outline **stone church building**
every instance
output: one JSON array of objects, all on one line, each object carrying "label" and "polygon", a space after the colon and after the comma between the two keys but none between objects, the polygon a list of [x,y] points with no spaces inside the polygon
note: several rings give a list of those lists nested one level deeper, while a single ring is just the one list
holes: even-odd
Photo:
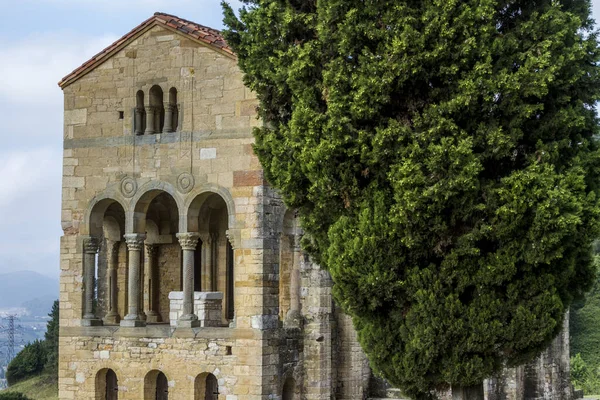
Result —
[{"label": "stone church building", "polygon": [[[364,399],[368,397],[399,397],[398,392],[373,377],[349,319],[335,306],[331,294],[332,280],[299,249],[300,230],[293,210],[287,210],[275,191],[265,182],[259,162],[252,149],[252,128],[261,123],[256,117],[257,99],[243,84],[235,55],[216,30],[167,14],[157,13],[61,80],[64,97],[64,139],[60,300],[60,342],[59,399],[142,399],[297,400]],[[568,399],[568,334],[564,335],[534,364],[511,371],[486,384],[489,399]]]}]

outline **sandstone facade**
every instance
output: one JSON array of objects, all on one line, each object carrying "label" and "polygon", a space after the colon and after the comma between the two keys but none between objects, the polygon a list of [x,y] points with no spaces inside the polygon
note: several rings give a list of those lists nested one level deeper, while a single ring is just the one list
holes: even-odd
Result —
[{"label": "sandstone facade", "polygon": [[200,399],[239,400],[270,399],[365,399],[377,387],[372,376],[350,320],[332,302],[330,276],[311,262],[299,249],[300,231],[293,211],[287,210],[276,193],[264,181],[261,167],[252,149],[252,128],[261,124],[256,117],[257,99],[244,85],[235,57],[216,31],[166,14],[156,14],[60,82],[64,92],[64,140],[61,253],[59,398],[64,399]]}]

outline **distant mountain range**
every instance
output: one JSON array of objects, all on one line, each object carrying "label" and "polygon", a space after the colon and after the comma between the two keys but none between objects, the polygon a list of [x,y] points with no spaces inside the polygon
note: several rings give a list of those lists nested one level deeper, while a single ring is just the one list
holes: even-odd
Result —
[{"label": "distant mountain range", "polygon": [[20,271],[10,273],[0,274],[0,309],[17,308],[26,308],[31,315],[40,316],[44,316],[49,312],[54,300],[58,299],[59,293],[59,284],[58,280],[30,271]]}]

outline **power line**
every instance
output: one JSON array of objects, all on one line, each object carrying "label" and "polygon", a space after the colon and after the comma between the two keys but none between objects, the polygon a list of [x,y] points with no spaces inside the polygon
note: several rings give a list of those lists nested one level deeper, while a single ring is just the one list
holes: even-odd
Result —
[{"label": "power line", "polygon": [[16,355],[15,346],[16,348],[16,337],[20,336],[22,332],[22,327],[14,323],[18,322],[18,318],[16,314],[10,314],[2,318],[3,323],[0,327],[0,333],[2,333],[5,338],[1,343],[5,349],[6,359],[5,361],[7,366]]}]

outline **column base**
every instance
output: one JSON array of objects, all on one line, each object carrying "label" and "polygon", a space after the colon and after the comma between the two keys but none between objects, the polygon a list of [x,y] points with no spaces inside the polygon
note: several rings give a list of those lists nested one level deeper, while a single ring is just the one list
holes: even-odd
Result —
[{"label": "column base", "polygon": [[103,320],[104,324],[109,325],[118,325],[121,319],[119,315],[117,314],[107,314],[104,318]]},{"label": "column base", "polygon": [[148,313],[146,318],[146,322],[151,323],[156,323],[161,322],[162,319],[160,315],[156,314],[152,314]]},{"label": "column base", "polygon": [[200,321],[198,320],[181,320],[181,319],[177,321],[177,327],[180,328],[191,328],[200,327]]},{"label": "column base", "polygon": [[144,327],[146,326],[146,322],[142,320],[135,320],[131,319],[129,320],[125,319],[120,321],[120,326],[123,327]]},{"label": "column base", "polygon": [[81,325],[84,326],[101,326],[103,325],[103,321],[99,319],[95,318],[93,319],[82,319],[82,321]]}]

